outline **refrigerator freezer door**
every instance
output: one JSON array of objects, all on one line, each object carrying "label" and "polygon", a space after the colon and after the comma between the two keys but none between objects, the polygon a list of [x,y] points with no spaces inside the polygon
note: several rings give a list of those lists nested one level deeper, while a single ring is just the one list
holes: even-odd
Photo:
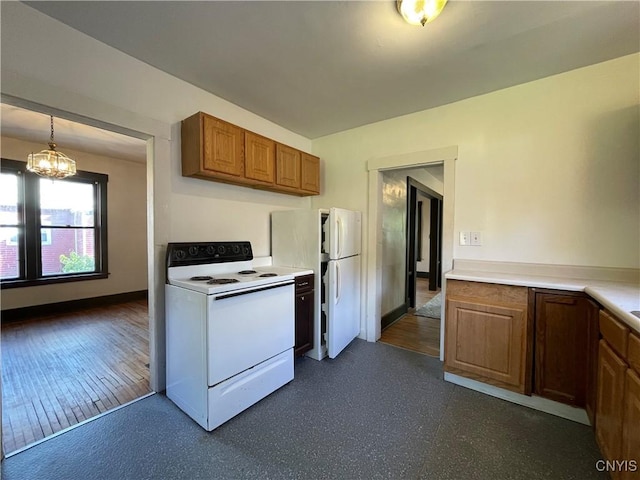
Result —
[{"label": "refrigerator freezer door", "polygon": [[329,262],[327,274],[328,292],[327,305],[328,303],[327,336],[326,342],[329,357],[334,358],[360,333],[360,255]]},{"label": "refrigerator freezer door", "polygon": [[339,259],[361,254],[361,213],[353,211],[337,208],[330,208],[329,219],[325,225],[328,229],[329,247],[329,255],[330,259]]}]

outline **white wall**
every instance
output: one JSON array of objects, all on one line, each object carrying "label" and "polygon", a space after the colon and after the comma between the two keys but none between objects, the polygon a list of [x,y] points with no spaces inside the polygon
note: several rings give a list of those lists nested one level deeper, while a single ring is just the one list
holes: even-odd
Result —
[{"label": "white wall", "polygon": [[[168,228],[167,241],[248,239],[252,241],[255,255],[268,255],[270,248],[268,222],[270,211],[282,208],[300,208],[309,206],[309,199],[194,179],[183,178],[180,173],[180,121],[198,111],[203,111],[301,150],[311,151],[310,141],[267,120],[128,56],[17,2],[2,2],[2,92],[39,103],[152,134],[144,123],[161,123],[169,142],[170,167],[155,169],[156,180],[167,185],[166,198],[155,198]],[[61,89],[63,95],[52,96],[47,90]],[[48,31],[46,37],[33,35],[32,31]],[[98,108],[91,108],[94,102],[99,102]],[[135,117],[143,117],[138,121],[130,122]]]},{"label": "white wall", "polygon": [[[103,127],[113,125],[141,134],[141,138],[151,138],[148,143],[147,183],[148,231],[152,233],[149,257],[150,327],[151,387],[156,390],[164,390],[164,264],[166,242],[189,239],[223,240],[251,232],[255,255],[269,254],[268,217],[272,210],[282,208],[303,208],[311,205],[308,199],[180,177],[180,152],[179,121],[198,111],[203,111],[303,151],[311,151],[310,141],[246,110],[156,69],[101,43],[19,2],[1,2],[1,80],[0,87],[5,101],[33,109],[39,104],[44,112],[56,111],[56,116]],[[33,35],[45,31],[47,35]]]},{"label": "white wall", "polygon": [[454,230],[482,230],[484,243],[481,247],[454,247],[454,258],[578,265],[638,268],[640,264],[639,131],[639,55],[635,54],[611,61],[432,109],[365,126],[314,140],[313,149],[326,163],[326,194],[313,204],[337,204],[367,212],[367,160],[457,145],[459,154],[455,166],[455,197]]},{"label": "white wall", "polygon": [[[62,150],[76,160],[80,170],[107,174],[109,178],[107,192],[108,261],[110,276],[105,279],[2,290],[1,306],[3,310],[65,301],[138,291],[147,289],[147,273],[146,164],[66,149]],[[2,158],[25,161],[27,153],[41,151],[46,146],[6,137],[1,137],[0,150]]]}]

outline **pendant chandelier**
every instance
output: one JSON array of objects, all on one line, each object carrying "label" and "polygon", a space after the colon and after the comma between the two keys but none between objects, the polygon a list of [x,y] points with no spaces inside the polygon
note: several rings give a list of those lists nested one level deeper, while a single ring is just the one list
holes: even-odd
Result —
[{"label": "pendant chandelier", "polygon": [[447,0],[397,0],[397,8],[400,13],[407,22],[412,25],[421,25],[423,26],[433,20],[440,14],[447,2]]},{"label": "pendant chandelier", "polygon": [[41,176],[56,179],[62,179],[76,174],[76,162],[63,153],[56,151],[56,145],[54,141],[54,135],[53,116],[51,116],[51,132],[49,146],[49,150],[43,150],[36,154],[32,153],[28,155],[27,164],[27,170],[35,173]]}]

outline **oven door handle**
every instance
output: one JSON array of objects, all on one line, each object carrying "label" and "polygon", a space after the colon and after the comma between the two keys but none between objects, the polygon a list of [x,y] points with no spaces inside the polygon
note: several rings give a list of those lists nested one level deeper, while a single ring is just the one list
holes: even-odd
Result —
[{"label": "oven door handle", "polygon": [[291,285],[295,284],[293,280],[283,283],[278,283],[280,284],[266,286],[259,288],[237,292],[233,292],[226,294],[214,296],[214,301],[223,300],[229,298],[255,293],[282,287]]}]

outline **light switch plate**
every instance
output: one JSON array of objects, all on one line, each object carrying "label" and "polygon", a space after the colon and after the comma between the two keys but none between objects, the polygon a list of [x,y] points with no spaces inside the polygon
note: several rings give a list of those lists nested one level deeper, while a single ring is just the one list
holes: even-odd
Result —
[{"label": "light switch plate", "polygon": [[482,244],[482,232],[470,232],[470,237],[471,245],[476,246],[481,246]]},{"label": "light switch plate", "polygon": [[471,244],[470,241],[470,232],[468,231],[460,231],[459,234],[460,234],[459,241],[460,245],[467,246]]}]

